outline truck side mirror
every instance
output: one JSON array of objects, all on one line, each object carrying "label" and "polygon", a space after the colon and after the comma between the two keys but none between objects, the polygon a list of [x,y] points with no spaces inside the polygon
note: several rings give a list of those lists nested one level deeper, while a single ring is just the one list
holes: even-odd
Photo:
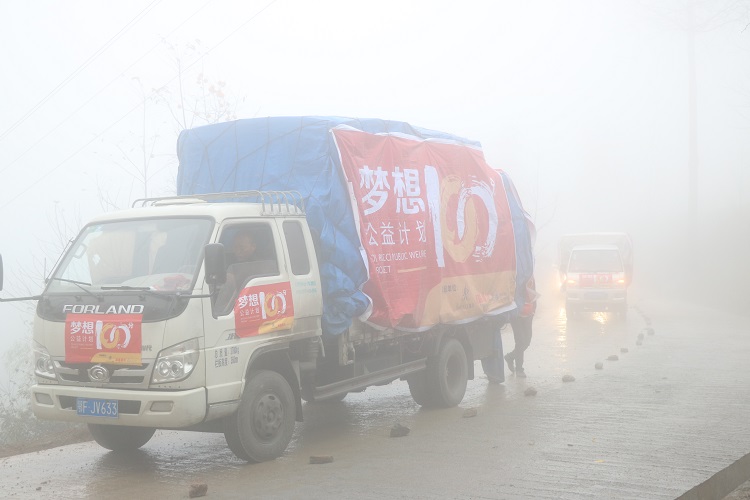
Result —
[{"label": "truck side mirror", "polygon": [[225,283],[227,279],[226,259],[224,245],[220,243],[212,243],[206,245],[204,249],[205,275],[206,283],[210,285],[221,285]]},{"label": "truck side mirror", "polygon": [[2,291],[3,287],[3,266],[2,257],[0,254],[0,291]]}]

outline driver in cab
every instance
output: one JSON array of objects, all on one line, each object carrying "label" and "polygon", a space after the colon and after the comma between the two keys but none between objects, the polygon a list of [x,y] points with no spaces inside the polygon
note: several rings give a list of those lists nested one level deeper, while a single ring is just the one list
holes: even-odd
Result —
[{"label": "driver in cab", "polygon": [[245,229],[237,232],[230,247],[230,253],[227,257],[227,284],[234,290],[238,290],[246,283],[250,273],[249,266],[246,264],[254,261],[257,247],[254,235],[250,230]]}]

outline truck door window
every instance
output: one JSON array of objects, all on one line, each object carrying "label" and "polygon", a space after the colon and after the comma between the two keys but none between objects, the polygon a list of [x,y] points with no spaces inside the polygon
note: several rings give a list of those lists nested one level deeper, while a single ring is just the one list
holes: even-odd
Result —
[{"label": "truck door window", "polygon": [[220,288],[215,307],[216,314],[220,316],[228,314],[233,310],[235,302],[243,288],[254,278],[265,276],[274,276],[279,274],[276,250],[272,231],[270,226],[265,223],[248,223],[246,224],[232,224],[224,229],[219,241],[225,246],[227,266],[227,282]]},{"label": "truck door window", "polygon": [[300,222],[296,221],[284,221],[283,228],[290,259],[292,271],[293,275],[307,275],[310,271],[310,264],[303,231]]}]

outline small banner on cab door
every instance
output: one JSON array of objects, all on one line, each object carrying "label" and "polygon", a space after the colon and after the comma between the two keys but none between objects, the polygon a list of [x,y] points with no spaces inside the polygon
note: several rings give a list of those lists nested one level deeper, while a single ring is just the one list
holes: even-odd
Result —
[{"label": "small banner on cab door", "polygon": [[141,364],[142,337],[141,332],[142,314],[107,315],[87,314],[68,314],[66,318],[65,331],[65,362],[70,363],[103,363],[135,366]]},{"label": "small banner on cab door", "polygon": [[294,321],[294,310],[290,282],[285,282],[243,288],[234,306],[236,336],[241,337],[248,337],[280,330],[290,329]]}]

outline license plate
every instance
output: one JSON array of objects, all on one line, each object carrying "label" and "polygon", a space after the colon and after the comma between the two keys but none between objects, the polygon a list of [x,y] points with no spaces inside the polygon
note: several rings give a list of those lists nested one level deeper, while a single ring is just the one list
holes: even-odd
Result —
[{"label": "license plate", "polygon": [[89,398],[77,398],[76,405],[78,416],[88,416],[114,418],[118,418],[119,413],[118,406],[118,400],[93,399]]},{"label": "license plate", "polygon": [[587,299],[601,299],[606,298],[606,292],[588,292],[584,294],[584,298]]}]

